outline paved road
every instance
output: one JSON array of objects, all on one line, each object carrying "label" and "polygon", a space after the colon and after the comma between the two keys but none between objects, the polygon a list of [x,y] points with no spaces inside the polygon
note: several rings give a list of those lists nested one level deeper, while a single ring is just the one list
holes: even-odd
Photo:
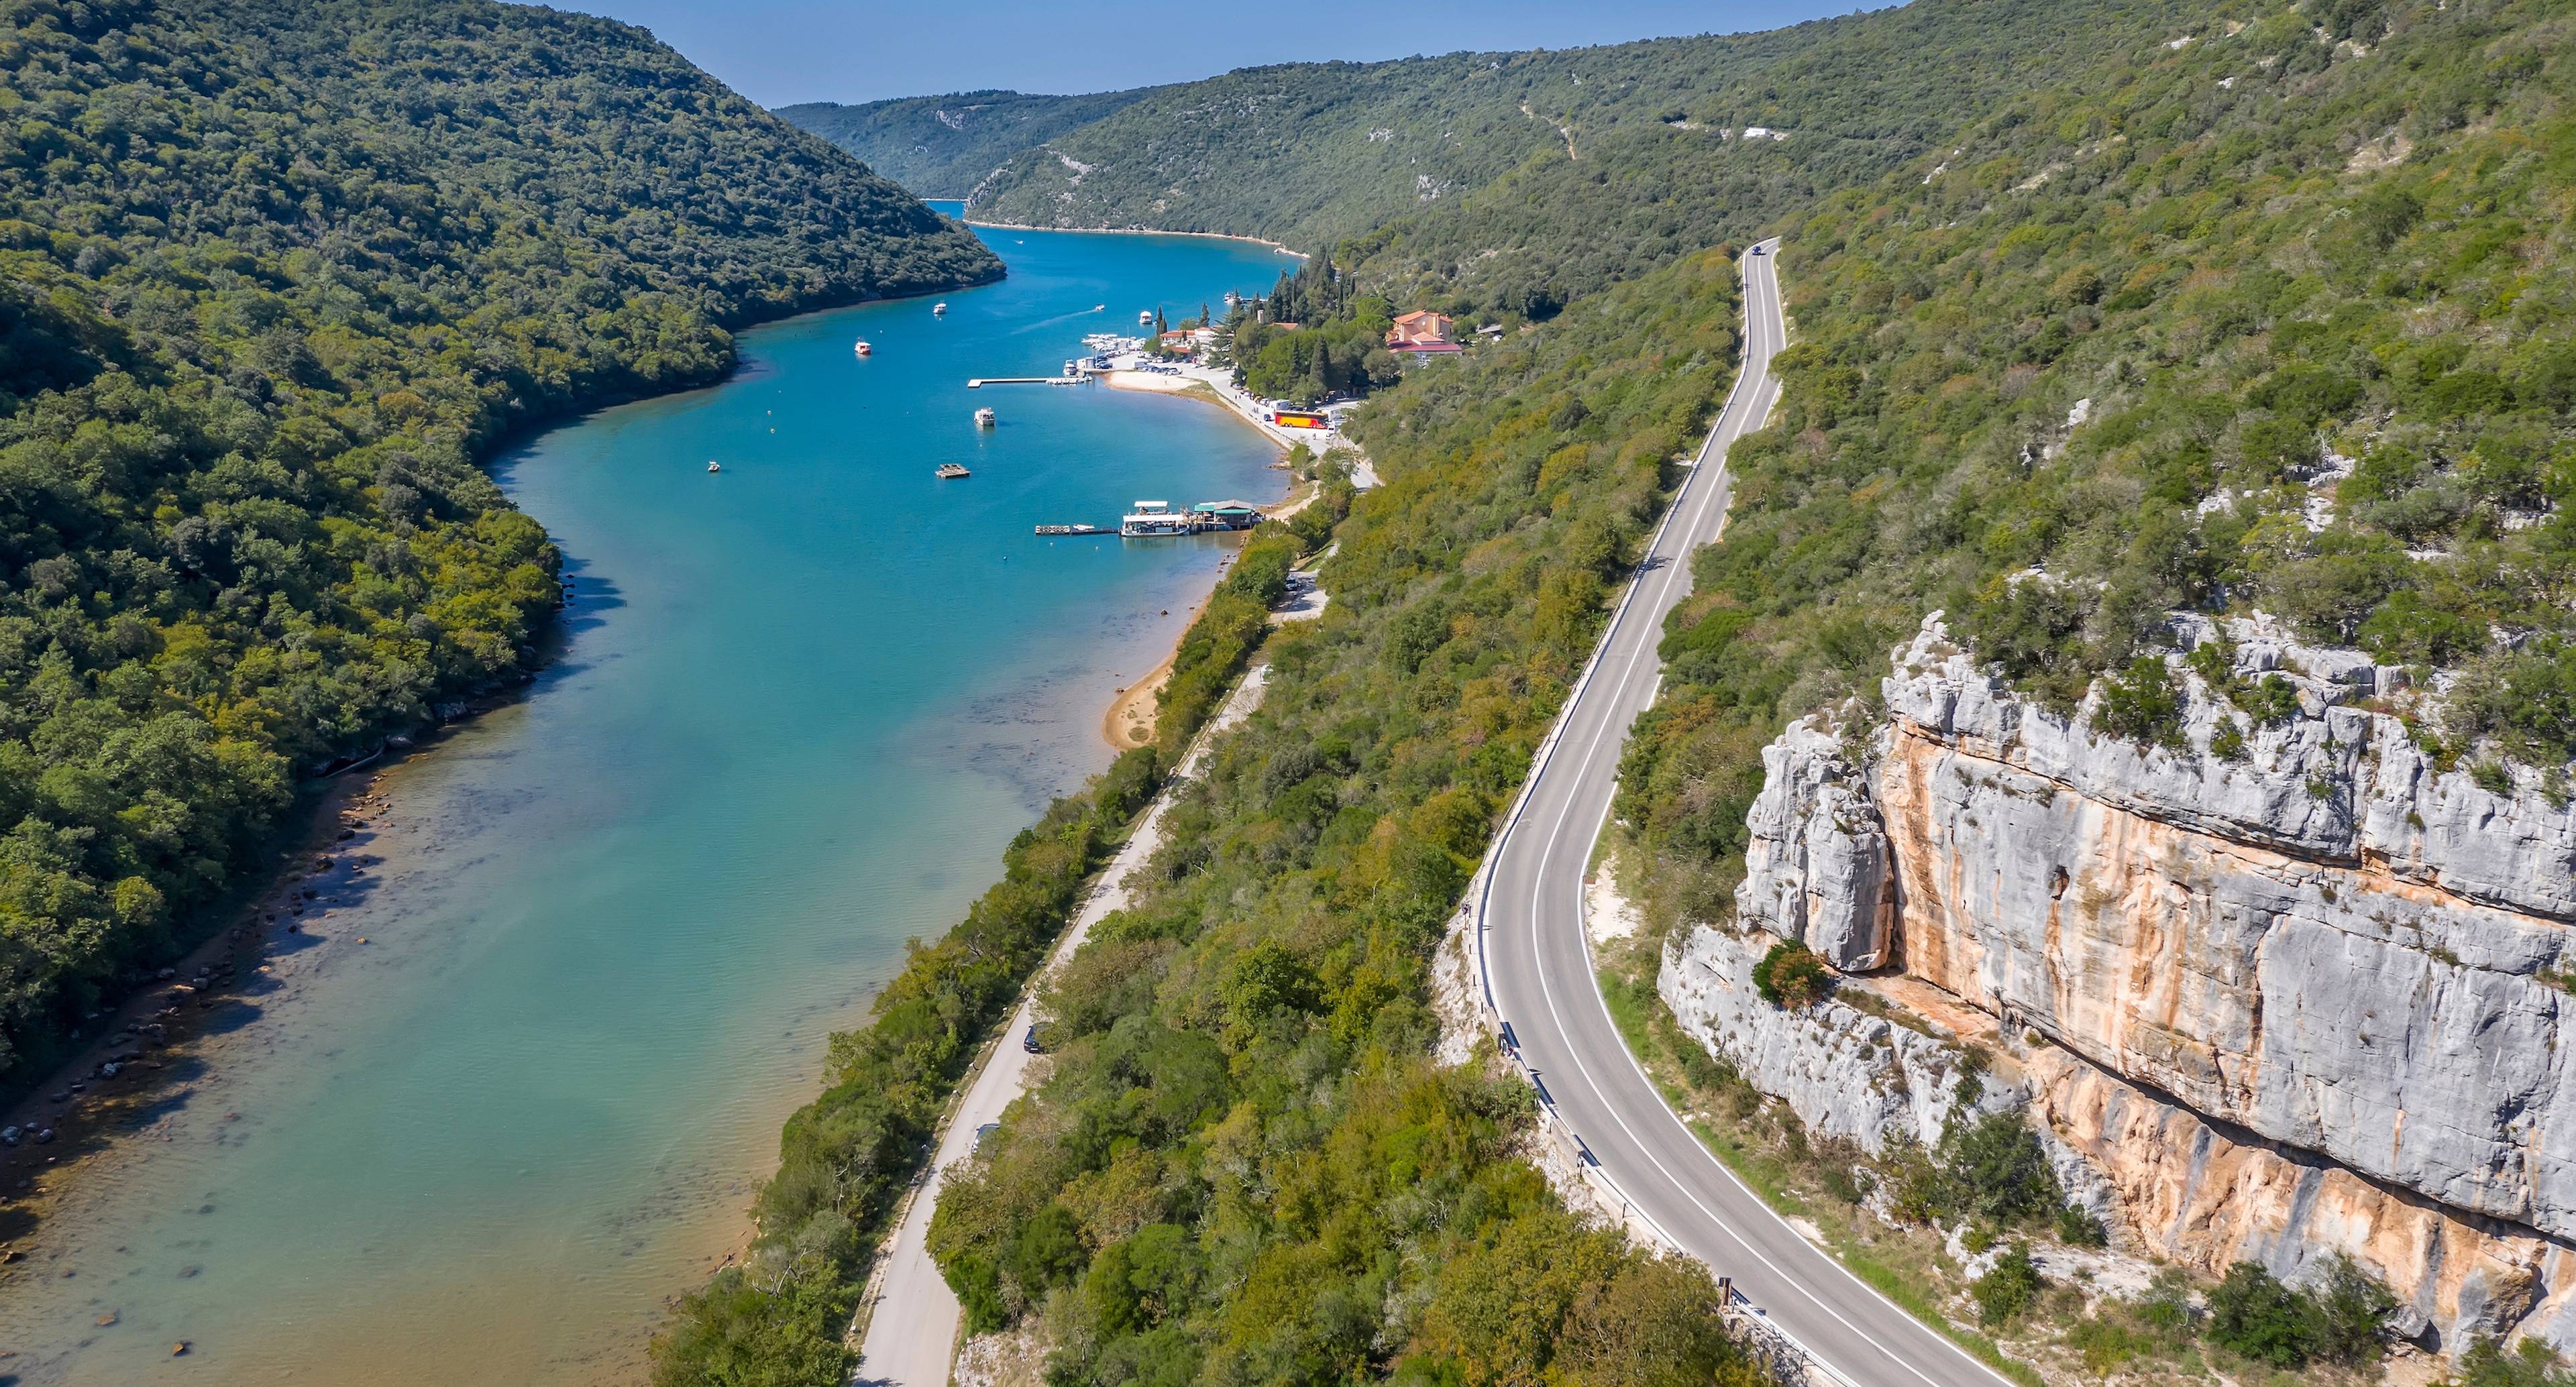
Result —
[{"label": "paved road", "polygon": [[1601,997],[1579,914],[1587,861],[1609,813],[1622,746],[1633,721],[1653,700],[1661,676],[1656,651],[1665,615],[1690,591],[1689,554],[1719,537],[1730,489],[1722,465],[1728,445],[1765,419],[1780,389],[1767,366],[1785,338],[1770,242],[1743,262],[1748,334],[1741,377],[1652,547],[1643,571],[1578,689],[1493,856],[1480,897],[1487,993],[1555,1110],[1650,1225],[1733,1283],[1777,1325],[1848,1381],[1866,1387],[1998,1387],[2004,1380],[1870,1289],[1787,1225],[1713,1157],[1665,1103],[1631,1056]]}]

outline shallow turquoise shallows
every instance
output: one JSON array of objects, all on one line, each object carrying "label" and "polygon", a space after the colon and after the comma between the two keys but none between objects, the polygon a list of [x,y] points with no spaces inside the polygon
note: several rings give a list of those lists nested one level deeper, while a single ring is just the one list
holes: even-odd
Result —
[{"label": "shallow turquoise shallows", "polygon": [[838,310],[748,332],[740,374],[714,389],[612,409],[541,435],[501,459],[497,474],[563,546],[576,587],[567,652],[522,702],[472,723],[386,778],[392,809],[363,847],[384,861],[326,893],[310,939],[280,953],[257,1019],[202,1047],[210,1073],[82,1180],[0,1302],[0,1379],[36,1383],[542,1383],[634,1380],[661,1306],[742,1245],[748,1197],[774,1160],[779,1122],[816,1089],[828,1031],[855,1022],[912,937],[937,935],[997,873],[1000,849],[1044,804],[1108,762],[1100,722],[1114,692],[1161,660],[1232,546],[1218,540],[1040,539],[1040,522],[1114,523],[1132,500],[1276,499],[1285,481],[1260,434],[1208,402],[1092,387],[964,386],[968,376],[1056,375],[1087,331],[1133,330],[1140,309],[1182,318],[1229,290],[1266,291],[1289,260],[1260,246],[1209,239],[989,231],[1011,278],[981,290]]}]

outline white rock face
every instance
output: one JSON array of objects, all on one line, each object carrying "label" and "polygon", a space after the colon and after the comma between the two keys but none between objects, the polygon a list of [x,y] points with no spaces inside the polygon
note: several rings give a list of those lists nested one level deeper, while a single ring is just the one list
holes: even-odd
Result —
[{"label": "white rock face", "polygon": [[1794,1012],[1762,1002],[1752,980],[1752,967],[1773,942],[1769,936],[1702,928],[1668,945],[1658,979],[1659,992],[1684,1027],[1753,1086],[1785,1101],[1816,1136],[1852,1138],[1873,1155],[1884,1153],[1891,1138],[1907,1133],[1927,1147],[1937,1143],[1957,1100],[1961,1053],[1956,1046],[1831,999]]},{"label": "white rock face", "polygon": [[[2560,1044],[2566,993],[2549,981],[2568,949],[2569,858],[2546,850],[2567,840],[2569,813],[2539,796],[2483,792],[2462,772],[2436,774],[2394,718],[2334,705],[2248,736],[2249,759],[2231,763],[2206,749],[2219,719],[2237,716],[2187,677],[2186,749],[2147,747],[2092,732],[2088,706],[2069,719],[2023,702],[1948,646],[1930,622],[1886,683],[1895,725],[1872,791],[1897,859],[1905,970],[1998,1015],[2034,1027],[2110,1072],[2165,1090],[2193,1108],[2464,1209],[2576,1237],[2576,1047]],[[2371,668],[2308,657],[2347,687],[2370,682]]]},{"label": "white rock face", "polygon": [[1800,723],[1763,750],[1766,781],[1748,816],[1747,878],[1737,892],[1739,919],[1810,947],[1838,969],[1856,971],[1878,967],[1884,961],[1894,912],[1893,880],[1886,836],[1865,786],[1833,737],[1809,723]]},{"label": "white rock face", "polygon": [[[2576,915],[2576,812],[2526,770],[2502,793],[2436,767],[2397,718],[2353,704],[2403,687],[2403,677],[2354,652],[2306,648],[2257,622],[2230,623],[2239,674],[2278,672],[2299,694],[2300,714],[2260,728],[2174,660],[2184,713],[2180,746],[2146,746],[2093,731],[2091,699],[2069,716],[2023,700],[1949,642],[1937,617],[1898,651],[1884,690],[1891,719],[1865,772],[1820,730],[1796,727],[1767,749],[1739,920],[1808,943],[1843,968],[1892,967],[1993,1018],[2007,1038],[2035,1030],[2091,1078],[2034,1090],[2054,1143],[2096,1170],[2132,1229],[2158,1251],[2215,1268],[2248,1254],[2288,1274],[2329,1248],[2363,1257],[2445,1333],[2557,1326],[2576,1260],[2576,1000],[2564,988]],[[1870,1144],[1869,1124],[1922,1132],[1925,1114],[1887,1097],[1884,1061],[1855,1062],[1864,1014],[1837,1022],[1829,1005],[1794,1019],[1718,982],[1760,949],[1704,930],[1666,955],[1664,992],[1687,1027],[1814,1123]],[[1893,878],[1893,915],[1873,915],[1873,871]],[[2225,1153],[2241,1200],[2210,1181],[2212,1153]]]}]

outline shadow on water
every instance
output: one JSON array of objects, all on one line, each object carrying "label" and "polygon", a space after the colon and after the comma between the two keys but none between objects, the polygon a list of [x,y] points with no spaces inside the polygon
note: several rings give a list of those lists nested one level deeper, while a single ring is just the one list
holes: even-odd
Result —
[{"label": "shadow on water", "polygon": [[[363,937],[316,934],[335,911],[356,911],[373,901],[383,887],[373,870],[383,862],[368,852],[378,833],[368,828],[288,854],[278,877],[233,926],[220,931],[197,952],[102,1019],[111,1029],[71,1063],[13,1119],[29,1132],[0,1165],[0,1243],[14,1243],[38,1231],[50,1212],[37,1196],[35,1176],[110,1154],[122,1143],[196,1110],[219,1071],[217,1048],[266,1019],[287,982],[276,970],[330,947],[364,947]],[[54,1140],[37,1145],[33,1133],[52,1129]]]},{"label": "shadow on water", "polygon": [[606,626],[608,615],[628,605],[621,589],[615,580],[593,574],[593,563],[567,554],[560,565],[559,579],[565,583],[564,604],[537,645],[543,662],[536,682],[541,688],[593,667],[577,655],[578,638]]}]

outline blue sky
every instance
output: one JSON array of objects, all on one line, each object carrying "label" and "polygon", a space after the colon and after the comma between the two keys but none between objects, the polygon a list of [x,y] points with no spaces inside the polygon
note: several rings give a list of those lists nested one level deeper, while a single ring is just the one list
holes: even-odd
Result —
[{"label": "blue sky", "polygon": [[1260,63],[1334,59],[1370,60],[1471,49],[1563,48],[1659,36],[1766,29],[1865,7],[1848,0],[1590,0],[1586,4],[1531,0],[1309,0],[1251,4],[1236,0],[905,0],[553,0],[561,5],[641,24],[744,94],[768,106],[808,100],[858,101],[989,87],[1046,92],[1096,91],[1196,78]]}]

